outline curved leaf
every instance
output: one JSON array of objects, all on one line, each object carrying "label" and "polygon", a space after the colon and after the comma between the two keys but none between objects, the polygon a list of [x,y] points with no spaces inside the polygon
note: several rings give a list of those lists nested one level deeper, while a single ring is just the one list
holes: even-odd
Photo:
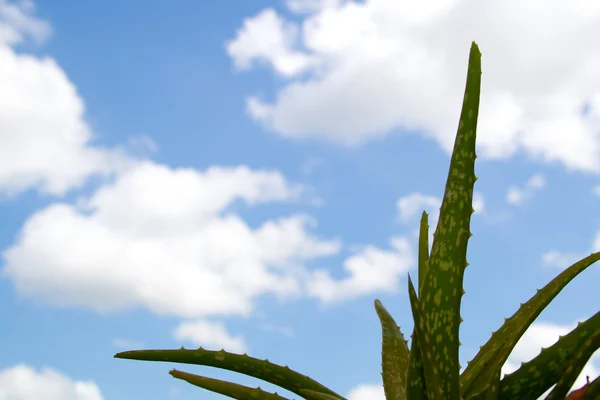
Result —
[{"label": "curved leaf", "polygon": [[[584,322],[579,323],[575,329],[566,335],[561,337],[555,344],[547,348],[542,348],[541,353],[533,359],[521,364],[520,368],[510,374],[506,374],[500,383],[500,400],[524,399],[537,399],[557,382],[564,370],[564,366],[579,350],[584,343],[590,338],[592,334],[600,329],[600,311]],[[471,398],[473,400],[481,400],[485,398],[485,391]],[[526,381],[527,385],[522,384]]]},{"label": "curved leaf", "polygon": [[530,325],[559,292],[575,277],[589,266],[600,259],[600,251],[577,262],[558,275],[527,302],[521,305],[515,314],[506,320],[502,327],[495,331],[486,344],[480,348],[480,351],[468,365],[461,375],[461,389],[463,398],[469,398],[481,392],[490,381],[492,373],[498,365],[503,366],[518,341]]},{"label": "curved leaf", "polygon": [[300,389],[300,391],[303,395],[306,400],[339,400],[339,398],[328,394],[307,389]]},{"label": "curved leaf", "polygon": [[271,393],[261,390],[260,387],[256,388],[252,388],[230,382],[215,379],[196,375],[180,371],[174,369],[169,372],[173,377],[186,381],[191,384],[235,399],[245,399],[268,400],[290,400],[281,396],[276,393]]},{"label": "curved leaf", "polygon": [[386,400],[406,400],[406,381],[408,366],[409,350],[405,339],[400,329],[393,318],[378,299],[375,299],[374,305],[382,326],[382,374],[384,389]]},{"label": "curved leaf", "polygon": [[[413,326],[413,332],[411,336],[411,347],[409,357],[409,367],[407,375],[407,380],[406,393],[408,398],[412,400],[427,400],[425,379],[422,362],[420,345]],[[418,286],[419,284],[418,299],[421,296],[422,286],[427,274],[427,265],[429,257],[428,232],[428,214],[423,210],[420,223],[418,257]]]},{"label": "curved leaf", "polygon": [[549,395],[546,398],[546,400],[560,400],[564,399],[584,367],[593,354],[600,346],[600,329],[596,329],[583,344],[578,351],[569,361],[564,367],[566,367],[560,377],[556,385]]},{"label": "curved leaf", "polygon": [[230,353],[223,350],[217,351],[206,350],[201,348],[194,350],[189,350],[182,348],[178,350],[139,350],[122,352],[115,355],[116,358],[150,361],[171,362],[209,366],[229,370],[257,378],[276,385],[302,396],[300,389],[308,389],[332,395],[344,400],[344,398],[318,382],[289,368],[272,363],[267,360],[261,360],[249,356]]},{"label": "curved leaf", "polygon": [[412,281],[409,273],[408,277],[409,289],[409,294],[413,316],[416,336],[420,344],[422,362],[425,379],[426,394],[428,399],[443,399],[443,390],[441,376],[440,372],[434,362],[431,341],[427,331],[424,319],[421,314],[420,307]]},{"label": "curved leaf", "polygon": [[[432,362],[439,371],[445,395],[450,399],[458,399],[460,395],[459,364],[459,345],[460,306],[463,293],[463,274],[467,265],[466,256],[468,241],[472,235],[470,231],[470,220],[473,212],[472,201],[474,184],[477,179],[474,173],[476,134],[479,106],[481,79],[481,54],[477,45],[474,41],[470,51],[467,76],[463,104],[439,217],[428,265],[428,269],[419,300],[426,329],[431,338],[431,349],[427,349],[433,356]],[[419,336],[419,345],[424,346],[423,342]]]}]

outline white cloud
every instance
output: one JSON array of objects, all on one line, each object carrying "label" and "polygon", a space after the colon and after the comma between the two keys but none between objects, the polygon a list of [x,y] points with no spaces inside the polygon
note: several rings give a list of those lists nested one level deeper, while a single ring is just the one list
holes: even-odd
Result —
[{"label": "white cloud", "polygon": [[597,186],[593,189],[594,193],[598,196],[600,196],[600,185],[598,186]]},{"label": "white cloud", "polygon": [[485,209],[485,203],[484,198],[482,193],[478,192],[474,192],[473,194],[472,205],[474,212],[473,214],[483,213]]},{"label": "white cloud", "polygon": [[341,245],[339,240],[321,241],[306,231],[313,222],[310,218],[299,215],[268,221],[254,230],[237,216],[225,211],[233,202],[241,200],[251,205],[267,202],[297,199],[300,194],[298,187],[287,183],[279,173],[268,171],[253,171],[245,167],[213,167],[201,173],[191,169],[172,169],[145,161],[120,174],[114,182],[102,186],[88,199],[81,200],[78,207],[66,204],[53,204],[31,216],[24,224],[14,244],[3,253],[5,264],[1,274],[9,277],[21,295],[42,299],[55,305],[88,307],[102,313],[140,306],[159,314],[196,318],[212,315],[247,315],[253,311],[252,299],[267,292],[283,297],[299,294],[303,261],[337,253]]},{"label": "white cloud", "polygon": [[[250,66],[256,60],[272,66],[276,73],[293,79],[283,84],[272,102],[251,95],[248,99],[248,111],[267,128],[287,138],[315,137],[350,145],[357,145],[400,128],[415,130],[434,138],[447,152],[451,152],[458,123],[470,42],[476,39],[482,50],[483,80],[478,144],[482,158],[507,158],[522,150],[532,157],[548,162],[556,161],[573,170],[600,172],[600,82],[596,79],[600,64],[600,52],[593,39],[600,36],[600,6],[594,2],[579,0],[568,3],[538,0],[525,3],[515,0],[499,5],[465,0],[442,0],[419,3],[404,1],[377,0],[333,2],[324,7],[325,1],[287,1],[292,12],[308,12],[297,25],[268,8],[246,21],[229,45],[229,54],[236,65]],[[590,113],[581,116],[581,104],[590,103]]]},{"label": "white cloud", "polygon": [[385,395],[384,390],[382,385],[368,384],[359,385],[351,390],[346,397],[350,400],[385,400]]},{"label": "white cloud", "polygon": [[190,321],[182,323],[177,327],[173,333],[176,340],[182,341],[186,340],[192,342],[195,346],[199,346],[211,350],[219,350],[223,349],[232,353],[242,354],[247,352],[247,345],[243,337],[239,336],[231,336],[227,331],[223,323],[219,322],[212,322],[205,320],[199,320],[195,321]]},{"label": "white cloud", "polygon": [[32,15],[35,8],[34,3],[30,0],[22,0],[19,2],[9,2],[5,0],[0,0],[0,46],[4,45],[12,46],[23,43],[28,36],[39,43],[46,41],[53,31],[47,22],[40,20]]},{"label": "white cloud", "polygon": [[347,258],[343,264],[343,269],[349,273],[348,277],[338,280],[333,279],[327,270],[317,270],[312,272],[312,276],[307,283],[307,290],[310,296],[317,298],[325,304],[329,304],[371,293],[378,291],[396,292],[400,275],[408,270],[415,262],[409,241],[405,238],[395,237],[390,240],[392,250],[383,250],[373,246],[366,246],[355,254]]},{"label": "white cloud", "polygon": [[546,265],[559,268],[564,269],[568,267],[582,258],[578,253],[566,253],[556,250],[550,250],[542,255],[542,262]]},{"label": "white cloud", "polygon": [[[418,192],[414,192],[410,194],[399,198],[396,203],[399,219],[403,222],[415,223],[412,232],[413,237],[418,238],[420,229],[419,223],[421,214],[424,210],[428,213],[429,239],[428,237],[430,249],[433,242],[433,234],[437,227],[442,198],[434,196],[428,196]],[[473,196],[472,204],[474,211],[473,215],[485,215],[485,201],[482,193],[474,191]]]},{"label": "white cloud", "polygon": [[529,179],[523,188],[519,188],[515,186],[508,187],[507,195],[507,199],[508,203],[515,205],[519,205],[523,204],[527,200],[529,200],[535,191],[545,186],[545,180],[543,176],[539,174],[536,174]]},{"label": "white cloud", "polygon": [[22,42],[28,36],[41,41],[49,35],[50,29],[48,25],[32,17],[33,5],[30,1],[23,1],[19,4],[0,1],[0,95],[0,193],[11,196],[28,189],[34,188],[53,195],[60,195],[83,184],[88,177],[99,174],[106,175],[125,167],[132,161],[118,149],[110,150],[92,146],[93,135],[90,128],[84,119],[84,105],[75,87],[54,60],[48,57],[41,58],[17,53],[9,46]]},{"label": "white cloud", "polygon": [[226,47],[227,52],[235,61],[236,67],[243,70],[251,68],[253,61],[264,59],[280,74],[287,76],[293,76],[302,72],[314,64],[314,58],[290,49],[297,40],[298,32],[297,27],[293,24],[288,23],[277,15],[273,9],[265,9],[256,16],[245,20],[243,28],[238,31],[238,36],[235,41],[229,42]]},{"label": "white cloud", "polygon": [[[399,198],[396,204],[400,219],[404,222],[411,220],[415,216],[420,215],[423,211],[427,211],[430,216],[430,225],[434,226],[431,221],[434,219],[433,214],[439,215],[439,209],[441,206],[441,198],[434,196],[429,196],[416,192]],[[437,216],[435,218],[437,221]]]},{"label": "white cloud", "polygon": [[11,368],[0,370],[0,398],[6,400],[35,400],[39,399],[52,400],[102,400],[103,398],[99,388],[93,381],[76,381],[53,369],[48,368],[44,368],[39,372],[28,366],[23,364],[19,364]]},{"label": "white cloud", "polygon": [[298,13],[309,13],[318,11],[322,10],[326,8],[332,8],[338,6],[342,0],[286,0],[285,2],[288,9],[293,12]]}]

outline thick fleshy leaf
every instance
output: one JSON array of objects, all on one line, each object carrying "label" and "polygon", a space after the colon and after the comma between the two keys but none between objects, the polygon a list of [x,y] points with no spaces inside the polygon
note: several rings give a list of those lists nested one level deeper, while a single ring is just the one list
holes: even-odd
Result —
[{"label": "thick fleshy leaf", "polygon": [[[559,338],[557,342],[548,348],[543,348],[538,356],[528,362],[522,363],[521,367],[512,373],[504,376],[500,383],[500,400],[524,399],[537,399],[557,382],[564,370],[564,366],[579,350],[592,335],[600,330],[600,311],[584,322],[579,323],[575,329],[566,335]],[[471,398],[474,400],[485,400],[485,391]],[[522,384],[527,381],[527,385]]]},{"label": "thick fleshy leaf", "polygon": [[468,365],[461,375],[461,389],[463,398],[469,398],[481,392],[492,379],[492,374],[496,367],[504,364],[520,338],[543,310],[570,281],[589,266],[600,259],[600,252],[594,253],[574,264],[562,272],[534,295],[529,301],[521,305],[518,311],[506,320],[501,328],[494,332],[486,344],[480,348],[480,351]]},{"label": "thick fleshy leaf", "polygon": [[[477,45],[474,41],[470,51],[465,92],[460,118],[438,222],[433,241],[426,277],[419,300],[421,313],[425,321],[425,327],[431,337],[431,349],[426,349],[434,355],[432,361],[440,374],[445,396],[450,399],[458,399],[460,394],[459,370],[459,345],[460,306],[463,293],[463,280],[464,270],[468,264],[466,258],[468,240],[472,235],[470,231],[470,220],[473,212],[472,201],[474,184],[477,179],[474,173],[476,134],[479,106],[481,79],[481,54]],[[419,345],[424,346],[423,341],[419,339]]]},{"label": "thick fleshy leaf", "polygon": [[498,400],[499,396],[501,379],[501,369],[499,366],[495,371],[492,382],[489,383],[486,389],[486,395],[485,400]]},{"label": "thick fleshy leaf", "polygon": [[252,388],[230,382],[215,379],[196,375],[176,370],[171,370],[170,373],[173,377],[186,381],[191,384],[213,392],[219,393],[232,398],[237,399],[275,400],[290,400],[275,393],[265,392],[259,388]]},{"label": "thick fleshy leaf", "polygon": [[[409,366],[407,378],[407,385],[406,389],[407,397],[412,400],[427,400],[426,393],[425,379],[422,362],[420,345],[413,326],[413,332],[411,336],[411,345],[409,359]],[[418,298],[420,298],[423,283],[425,279],[427,271],[427,264],[429,257],[428,230],[428,214],[423,211],[420,223],[418,257],[418,283],[419,287],[418,294]]]},{"label": "thick fleshy leaf", "polygon": [[600,346],[600,329],[596,329],[583,344],[575,355],[570,359],[568,363],[564,365],[564,370],[559,379],[556,385],[551,392],[546,398],[546,400],[563,400],[573,385],[578,376],[593,354]]},{"label": "thick fleshy leaf", "polygon": [[422,293],[422,286],[425,281],[428,268],[429,254],[429,235],[428,214],[423,210],[420,222],[418,252],[418,294],[419,299]]},{"label": "thick fleshy leaf", "polygon": [[272,363],[267,360],[261,360],[249,356],[230,353],[223,350],[217,351],[206,350],[201,348],[192,350],[182,348],[178,350],[138,350],[122,352],[115,355],[115,358],[149,361],[170,362],[210,366],[236,372],[257,378],[276,385],[302,396],[300,389],[308,389],[329,394],[343,400],[345,399],[330,389],[308,377],[292,370],[286,366],[282,366]]},{"label": "thick fleshy leaf", "polygon": [[382,375],[385,395],[387,400],[406,400],[406,382],[408,367],[409,350],[405,339],[400,329],[393,318],[378,299],[375,299],[374,305],[382,326]]},{"label": "thick fleshy leaf", "polygon": [[426,394],[428,399],[445,399],[440,375],[440,372],[434,362],[431,341],[426,328],[424,319],[421,314],[419,301],[417,298],[416,293],[409,273],[408,277],[410,302],[413,315],[415,330],[415,334],[420,344],[421,356],[425,381]]},{"label": "thick fleshy leaf", "polygon": [[335,396],[334,396],[324,393],[306,389],[300,389],[301,392],[306,400],[339,400],[339,398]]}]

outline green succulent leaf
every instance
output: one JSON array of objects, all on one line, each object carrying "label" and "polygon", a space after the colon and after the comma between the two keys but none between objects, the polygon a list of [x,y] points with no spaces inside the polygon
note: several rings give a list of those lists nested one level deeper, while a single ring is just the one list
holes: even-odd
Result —
[{"label": "green succulent leaf", "polygon": [[532,323],[543,310],[570,281],[589,266],[600,259],[600,252],[592,254],[569,267],[551,281],[527,302],[523,304],[515,314],[506,320],[502,327],[493,333],[491,337],[485,345],[481,347],[480,351],[468,365],[461,375],[461,389],[463,398],[469,398],[483,391],[492,378],[495,368],[504,364],[518,341]]},{"label": "green succulent leaf", "polygon": [[[409,367],[407,377],[407,384],[406,389],[407,397],[412,400],[427,400],[425,380],[419,342],[415,333],[415,328],[413,327],[412,339],[409,357]],[[423,211],[420,223],[418,257],[418,271],[419,299],[421,295],[422,286],[426,276],[427,270],[427,264],[429,257],[428,232],[428,214]]]},{"label": "green succulent leaf", "polygon": [[[600,331],[600,311],[584,322],[579,323],[575,329],[566,335],[561,337],[555,344],[547,348],[542,348],[541,353],[533,359],[522,364],[520,368],[510,374],[505,375],[500,384],[500,391],[499,400],[526,399],[537,399],[546,391],[559,380],[564,371],[564,365],[578,353],[585,342],[589,340],[594,333]],[[484,400],[485,391],[471,398],[473,400]]]},{"label": "green succulent leaf", "polygon": [[386,400],[406,400],[406,381],[408,366],[409,350],[405,339],[400,329],[393,318],[378,299],[375,299],[374,305],[382,326],[382,373],[383,383]]},{"label": "green succulent leaf", "polygon": [[260,387],[256,388],[252,388],[230,382],[215,379],[196,375],[180,371],[174,369],[169,372],[173,377],[186,381],[191,384],[214,392],[222,394],[231,398],[237,399],[276,400],[290,400],[281,396],[276,393],[271,393],[261,390]]},{"label": "green succulent leaf", "polygon": [[425,323],[423,316],[421,314],[419,301],[417,298],[416,293],[409,273],[408,277],[409,289],[409,294],[413,316],[416,336],[420,344],[422,362],[425,379],[425,384],[426,394],[428,399],[445,399],[444,394],[440,372],[434,362],[431,341]]},{"label": "green succulent leaf", "polygon": [[590,383],[589,384],[586,389],[584,400],[588,400],[599,399],[600,397],[600,376],[599,376]]},{"label": "green succulent leaf", "polygon": [[486,391],[486,395],[485,400],[498,400],[499,396],[501,380],[501,368],[497,367],[494,373],[492,382],[487,385]]},{"label": "green succulent leaf", "polygon": [[344,398],[323,385],[308,377],[292,370],[288,366],[283,367],[265,360],[256,359],[245,354],[241,355],[227,352],[223,350],[217,351],[206,350],[201,348],[193,350],[182,348],[178,350],[138,350],[122,352],[115,355],[115,358],[149,361],[170,362],[210,366],[236,372],[257,378],[276,385],[302,396],[300,389],[308,389],[323,393],[329,394],[343,400]]},{"label": "green succulent leaf", "polygon": [[586,364],[593,354],[600,346],[600,329],[596,329],[584,342],[575,355],[570,358],[569,362],[564,365],[564,369],[556,385],[549,395],[546,398],[546,400],[563,400]]},{"label": "green succulent leaf", "polygon": [[[474,41],[470,51],[465,92],[457,134],[452,155],[443,199],[428,264],[428,268],[419,301],[421,314],[425,321],[425,327],[431,337],[431,349],[427,349],[433,356],[433,363],[440,374],[445,395],[452,400],[460,397],[459,364],[459,345],[460,306],[463,293],[463,280],[464,270],[468,264],[466,258],[468,240],[472,235],[470,231],[470,221],[473,210],[472,206],[473,186],[477,179],[474,173],[476,134],[479,106],[481,79],[481,54],[477,45]],[[419,345],[425,345],[419,336]]]},{"label": "green succulent leaf", "polygon": [[339,398],[328,394],[307,389],[300,389],[301,392],[306,400],[339,400]]},{"label": "green succulent leaf", "polygon": [[419,238],[418,251],[418,283],[419,287],[418,292],[419,299],[422,293],[422,287],[427,275],[429,256],[429,244],[428,227],[429,229],[428,220],[428,214],[423,210],[422,215],[420,222]]}]

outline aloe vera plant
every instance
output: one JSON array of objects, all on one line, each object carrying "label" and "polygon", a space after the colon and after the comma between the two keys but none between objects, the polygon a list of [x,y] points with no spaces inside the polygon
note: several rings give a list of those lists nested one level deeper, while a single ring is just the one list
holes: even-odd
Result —
[{"label": "aloe vera plant", "polygon": [[[410,349],[398,325],[378,299],[374,305],[382,326],[382,377],[386,400],[445,400],[472,399],[483,400],[536,399],[555,384],[546,400],[564,399],[593,352],[600,347],[600,312],[583,322],[552,346],[545,349],[535,358],[501,379],[501,368],[522,335],[542,311],[572,279],[600,258],[600,252],[593,253],[564,270],[518,309],[491,337],[461,374],[459,362],[459,345],[460,306],[463,293],[463,275],[468,264],[466,260],[467,242],[472,235],[470,228],[473,188],[476,178],[474,173],[476,133],[479,106],[481,75],[481,54],[477,45],[473,41],[470,52],[466,85],[460,119],[438,222],[430,254],[428,248],[428,214],[423,212],[420,224],[418,252],[418,286],[416,290],[409,273],[408,288],[414,324]],[[182,348],[178,350],[140,350],[117,353],[116,358],[204,365],[233,371],[261,379],[284,388],[307,400],[346,400],[342,396],[308,377],[283,366],[248,356],[219,351]],[[278,394],[172,369],[170,375],[205,389],[238,399],[286,399]],[[585,386],[585,390],[571,393],[578,398],[600,399],[600,377]]]}]

